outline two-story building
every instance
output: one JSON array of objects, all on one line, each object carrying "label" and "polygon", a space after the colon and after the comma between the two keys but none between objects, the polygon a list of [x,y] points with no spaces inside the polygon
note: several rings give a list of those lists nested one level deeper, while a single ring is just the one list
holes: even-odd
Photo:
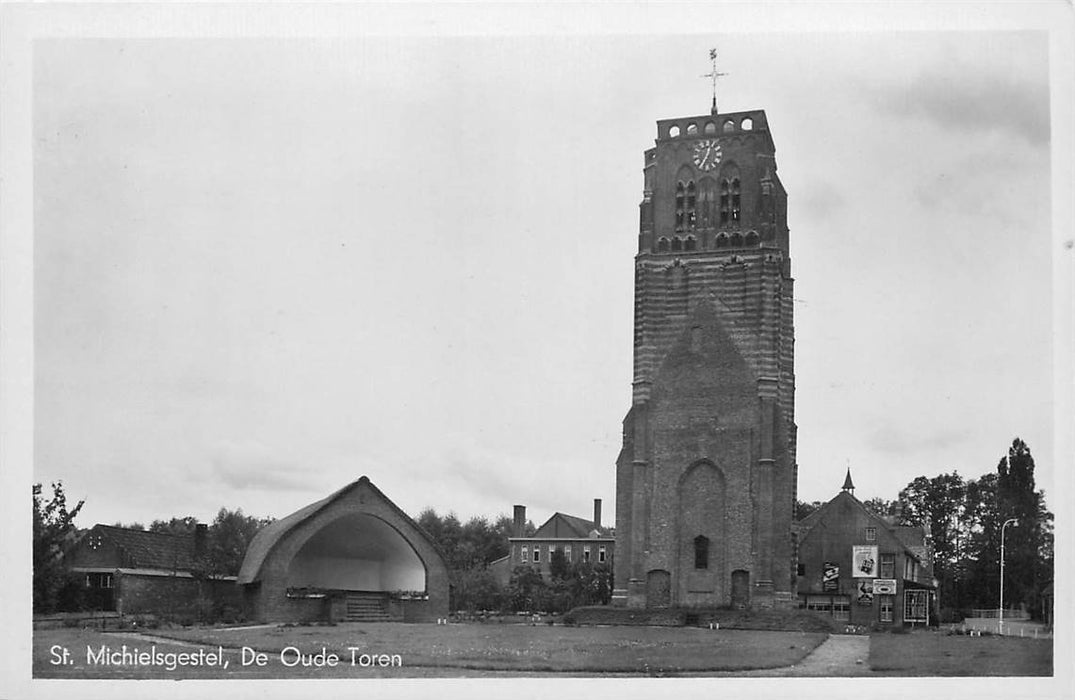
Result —
[{"label": "two-story building", "polygon": [[839,494],[812,514],[797,523],[798,555],[797,587],[800,607],[827,614],[853,625],[881,625],[928,624],[934,613],[936,586],[932,573],[930,545],[923,527],[895,525],[869,511],[853,494],[854,487],[849,473]]},{"label": "two-story building", "polygon": [[547,579],[550,573],[550,564],[554,552],[561,551],[569,564],[585,563],[612,565],[614,555],[615,541],[613,530],[603,526],[601,517],[602,499],[594,499],[593,520],[556,512],[529,537],[525,536],[526,508],[520,504],[513,507],[513,536],[509,538],[509,555],[489,565],[503,585],[507,583],[514,568],[521,565],[528,565],[539,571]]}]

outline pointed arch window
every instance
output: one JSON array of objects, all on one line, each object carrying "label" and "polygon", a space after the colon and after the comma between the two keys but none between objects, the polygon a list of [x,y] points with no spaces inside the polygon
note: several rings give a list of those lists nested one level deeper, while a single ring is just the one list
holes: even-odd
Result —
[{"label": "pointed arch window", "polygon": [[681,238],[677,236],[672,239],[671,248],[673,252],[681,252],[683,249],[683,242]]},{"label": "pointed arch window", "polygon": [[657,248],[657,252],[661,253],[668,252],[670,243],[669,239],[665,237],[661,237],[658,241]]},{"label": "pointed arch window", "polygon": [[693,180],[679,180],[676,185],[675,196],[675,231],[680,232],[694,230],[696,223],[697,195],[697,186]]},{"label": "pointed arch window", "polygon": [[716,222],[716,183],[710,178],[703,178],[699,184],[697,209],[699,225],[702,228],[710,228],[714,226]]},{"label": "pointed arch window", "polygon": [[688,236],[685,241],[684,246],[684,251],[695,251],[697,248],[697,239],[693,236]]},{"label": "pointed arch window", "polygon": [[720,224],[723,225],[739,223],[741,216],[741,185],[737,169],[733,166],[725,171],[720,183]]},{"label": "pointed arch window", "polygon": [[710,542],[708,538],[702,535],[698,535],[694,540],[694,569],[708,569],[709,559],[709,546]]},{"label": "pointed arch window", "polygon": [[734,177],[731,182],[731,218],[732,222],[738,222],[740,219],[740,181],[738,177]]}]

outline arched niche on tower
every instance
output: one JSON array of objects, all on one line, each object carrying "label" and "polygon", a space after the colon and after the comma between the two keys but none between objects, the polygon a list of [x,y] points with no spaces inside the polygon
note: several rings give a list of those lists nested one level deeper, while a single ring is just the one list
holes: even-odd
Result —
[{"label": "arched niche on tower", "polygon": [[[721,469],[707,458],[692,463],[680,477],[677,490],[678,542],[675,568],[679,575],[677,585],[678,603],[685,605],[720,605],[724,598],[726,555],[724,544],[726,537],[726,525],[727,481]],[[703,542],[706,548],[704,557],[700,556],[699,548]]]}]

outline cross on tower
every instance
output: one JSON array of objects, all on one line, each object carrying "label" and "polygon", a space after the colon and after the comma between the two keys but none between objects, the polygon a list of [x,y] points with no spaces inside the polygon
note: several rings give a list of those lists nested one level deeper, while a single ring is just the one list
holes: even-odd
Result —
[{"label": "cross on tower", "polygon": [[718,77],[728,76],[728,73],[717,71],[716,61],[717,57],[717,52],[714,47],[709,53],[712,64],[712,68],[711,72],[703,75],[701,77],[711,78],[712,82],[712,101],[711,114],[717,114],[716,89],[716,82]]}]

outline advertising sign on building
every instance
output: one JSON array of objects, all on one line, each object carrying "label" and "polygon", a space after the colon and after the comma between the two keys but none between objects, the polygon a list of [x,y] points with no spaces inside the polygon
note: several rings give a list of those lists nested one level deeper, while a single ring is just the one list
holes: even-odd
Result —
[{"label": "advertising sign on building", "polygon": [[876,580],[864,580],[859,580],[858,587],[858,603],[862,605],[872,605]]},{"label": "advertising sign on building", "polygon": [[864,546],[862,545],[853,546],[852,561],[852,576],[858,578],[875,578],[877,574],[878,550],[877,546],[873,545]]},{"label": "advertising sign on building", "polygon": [[839,567],[836,563],[830,562],[825,562],[823,567],[822,580],[822,592],[837,592],[839,585]]},{"label": "advertising sign on building", "polygon": [[879,594],[894,595],[896,592],[896,585],[897,583],[895,579],[873,579],[873,589],[874,593]]}]

